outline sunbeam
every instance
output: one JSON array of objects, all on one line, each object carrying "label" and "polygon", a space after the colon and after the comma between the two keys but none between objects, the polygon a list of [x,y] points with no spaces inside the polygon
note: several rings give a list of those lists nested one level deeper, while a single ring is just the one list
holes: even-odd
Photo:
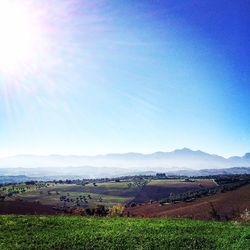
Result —
[{"label": "sunbeam", "polygon": [[36,55],[39,50],[39,45],[41,41],[39,37],[39,31],[40,29],[37,23],[34,13],[29,4],[24,4],[19,1],[2,0],[0,3],[0,37],[1,35],[0,44],[0,72],[7,74],[14,74],[20,72],[21,68],[23,71],[23,66],[28,64],[33,65]]}]

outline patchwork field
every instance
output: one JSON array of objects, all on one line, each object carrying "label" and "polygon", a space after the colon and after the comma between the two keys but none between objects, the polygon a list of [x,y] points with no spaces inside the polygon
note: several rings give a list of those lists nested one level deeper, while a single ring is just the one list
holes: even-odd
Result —
[{"label": "patchwork field", "polygon": [[178,219],[146,219],[124,218],[102,218],[66,216],[0,216],[0,250],[14,250],[21,249],[30,250],[41,249],[45,250],[90,249],[178,249],[205,249],[209,250],[224,249],[230,250],[231,249],[245,250],[250,249],[250,227],[245,226],[233,223],[205,222],[192,220]]},{"label": "patchwork field", "polygon": [[[13,205],[9,202],[18,202],[18,207],[27,202],[37,204],[33,206],[42,208],[42,205],[57,207],[63,206],[72,207],[86,207],[101,204],[110,207],[119,203],[124,204],[128,204],[132,202],[147,202],[151,200],[159,200],[167,197],[172,193],[176,193],[199,189],[205,187],[211,187],[217,185],[211,180],[196,180],[191,182],[180,180],[153,180],[145,182],[114,182],[92,183],[88,183],[83,185],[71,184],[64,184],[46,183],[30,185],[20,184],[7,186],[0,188],[0,193],[11,193],[11,195],[5,198],[5,205],[0,203],[1,212],[9,210],[5,208]],[[24,205],[28,208],[30,205]]]}]

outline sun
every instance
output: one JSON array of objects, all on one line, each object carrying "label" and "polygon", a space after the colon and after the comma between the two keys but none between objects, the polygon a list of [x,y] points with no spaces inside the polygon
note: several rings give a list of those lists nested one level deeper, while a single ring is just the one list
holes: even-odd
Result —
[{"label": "sun", "polygon": [[32,17],[32,14],[27,6],[22,1],[10,0],[1,0],[0,3],[0,73],[6,73],[13,74],[21,69],[25,65],[31,63],[33,59],[34,59],[37,41],[37,33],[35,21]]}]

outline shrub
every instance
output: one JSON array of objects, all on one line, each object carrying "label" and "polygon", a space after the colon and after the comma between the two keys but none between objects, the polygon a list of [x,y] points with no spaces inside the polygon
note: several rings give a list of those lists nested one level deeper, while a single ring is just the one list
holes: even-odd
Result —
[{"label": "shrub", "polygon": [[124,207],[122,204],[117,204],[110,208],[108,212],[109,216],[115,216],[113,217],[118,216],[122,216],[125,208]]},{"label": "shrub", "polygon": [[250,222],[250,210],[246,208],[242,214],[241,213],[240,217],[244,222]]},{"label": "shrub", "polygon": [[85,211],[85,215],[92,216],[106,216],[108,214],[108,210],[104,207],[106,206],[101,205],[97,205],[95,206],[90,208],[86,208]]},{"label": "shrub", "polygon": [[132,202],[130,205],[130,207],[136,207],[137,206],[135,202]]},{"label": "shrub", "polygon": [[77,209],[73,209],[72,212],[73,215],[79,215],[83,216],[85,213],[85,212],[84,208],[75,208]]}]

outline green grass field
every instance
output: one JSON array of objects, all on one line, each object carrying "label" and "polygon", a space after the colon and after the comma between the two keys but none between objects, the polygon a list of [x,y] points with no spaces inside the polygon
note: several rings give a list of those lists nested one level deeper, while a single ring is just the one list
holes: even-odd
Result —
[{"label": "green grass field", "polygon": [[210,222],[206,222],[191,220],[169,219],[145,219],[123,218],[95,218],[68,216],[0,216],[0,249],[5,250],[9,249],[13,250],[18,249],[28,250],[40,249],[56,249],[60,250],[75,249],[170,249],[234,249],[245,250],[250,249],[250,227],[232,223]]}]

